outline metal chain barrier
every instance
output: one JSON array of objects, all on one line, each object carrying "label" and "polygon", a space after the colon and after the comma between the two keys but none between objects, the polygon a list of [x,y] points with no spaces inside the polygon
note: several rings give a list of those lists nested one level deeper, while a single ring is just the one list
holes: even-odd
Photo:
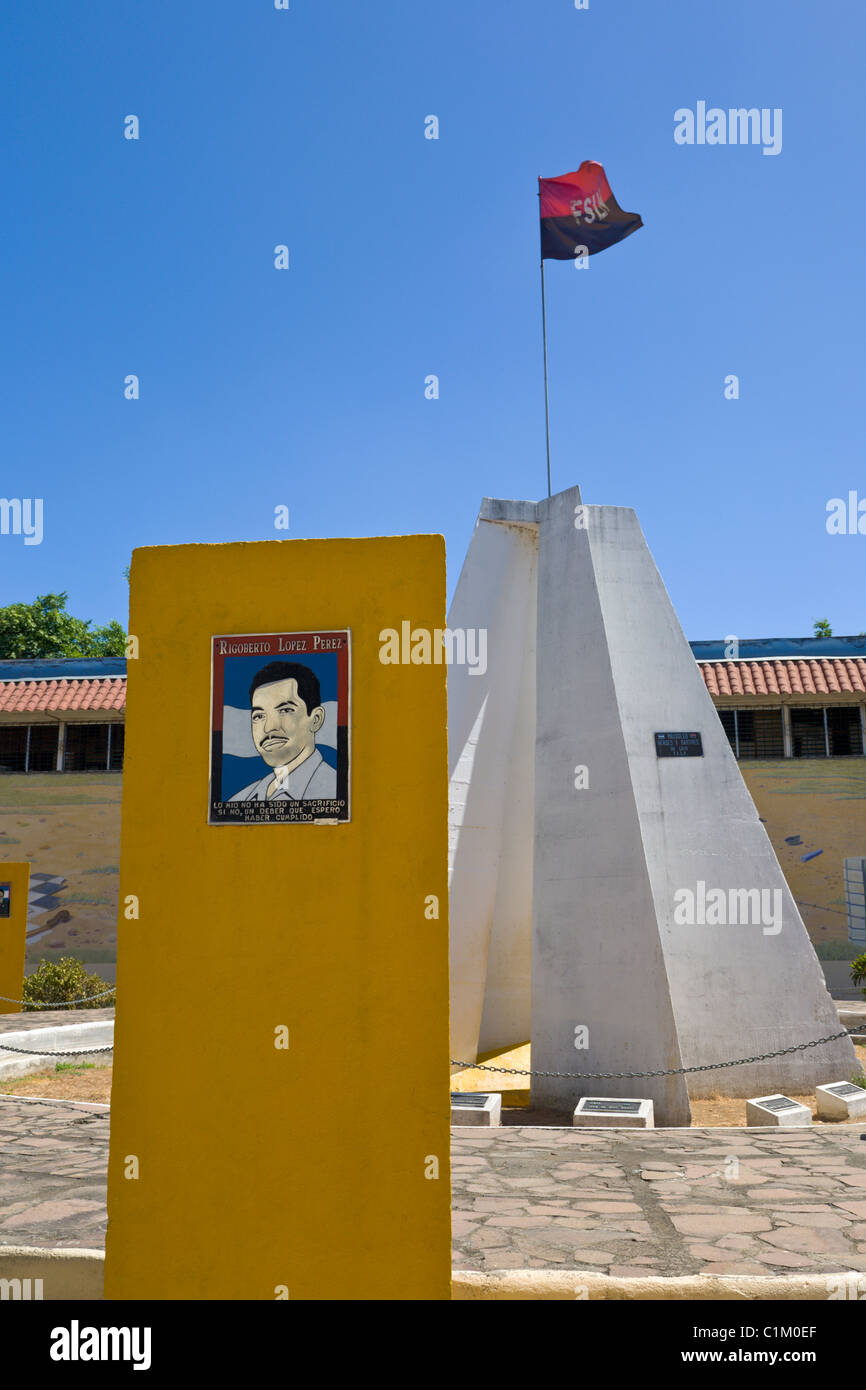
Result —
[{"label": "metal chain barrier", "polygon": [[64,1009],[80,1003],[85,1003],[114,994],[116,990],[116,986],[99,993],[77,999],[54,1002],[24,1000],[0,996],[0,1002],[9,1002],[21,1005],[27,1005],[32,1009],[49,1009],[53,1008]]},{"label": "metal chain barrier", "polygon": [[70,1056],[81,1056],[114,1051],[114,1043],[101,1047],[82,1049],[75,1049],[59,1051],[39,1050],[29,1050],[0,1044],[0,1051],[29,1056],[59,1057]]},{"label": "metal chain barrier", "polygon": [[469,1069],[525,1076],[539,1076],[566,1079],[635,1079],[659,1077],[722,1069],[775,1058],[818,1046],[855,1034],[865,1032],[862,1024],[810,1042],[796,1045],[768,1053],[717,1063],[671,1069],[640,1072],[599,1073],[551,1072],[528,1069],[520,1069],[465,1062],[451,1059],[451,1065]]},{"label": "metal chain barrier", "polygon": [[[0,1051],[28,1056],[62,1057],[67,1056],[83,1056],[114,1051],[114,1043],[102,1047],[54,1051],[48,1050],[29,1050],[0,1044]],[[115,994],[116,987],[91,996],[86,996],[82,998],[51,1003],[42,1001],[16,1000],[0,996],[0,1001],[21,1004],[29,1004],[32,1009],[69,1008],[73,1005],[87,1002]]]}]

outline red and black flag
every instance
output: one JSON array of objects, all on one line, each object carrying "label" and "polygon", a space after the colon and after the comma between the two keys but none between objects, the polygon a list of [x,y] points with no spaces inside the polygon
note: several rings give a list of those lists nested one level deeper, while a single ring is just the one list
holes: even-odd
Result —
[{"label": "red and black flag", "polygon": [[584,161],[577,171],[549,179],[539,178],[542,259],[573,259],[582,247],[588,255],[596,254],[626,237],[644,225],[639,214],[622,211],[614,198],[602,165],[594,161]]}]

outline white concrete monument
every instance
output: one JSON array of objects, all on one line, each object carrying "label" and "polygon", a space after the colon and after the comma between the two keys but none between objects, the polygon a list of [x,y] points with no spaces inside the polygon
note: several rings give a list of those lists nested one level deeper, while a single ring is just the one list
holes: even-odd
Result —
[{"label": "white concrete monument", "polygon": [[[632,509],[583,505],[575,487],[541,502],[484,500],[449,615],[450,630],[487,629],[487,666],[449,666],[452,1057],[463,1062],[531,1040],[533,1072],[616,1072],[663,1070],[767,1053],[841,1030],[815,953]],[[728,1070],[632,1081],[532,1077],[532,1103],[571,1116],[581,1095],[633,1096],[636,1090],[654,1100],[656,1125],[688,1124],[690,1099],[717,1089],[745,1098],[783,1087],[802,1095],[831,1073],[850,1075],[857,1065],[852,1043],[845,1040]]]}]

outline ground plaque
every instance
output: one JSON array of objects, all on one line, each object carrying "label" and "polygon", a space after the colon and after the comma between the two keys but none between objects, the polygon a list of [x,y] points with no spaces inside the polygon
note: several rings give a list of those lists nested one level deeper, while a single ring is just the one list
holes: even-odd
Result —
[{"label": "ground plaque", "polygon": [[496,1126],[501,1125],[501,1110],[502,1098],[499,1093],[471,1093],[451,1092],[451,1125]]},{"label": "ground plaque", "polygon": [[820,1119],[841,1120],[866,1116],[866,1089],[847,1082],[838,1082],[816,1087],[817,1111]]},{"label": "ground plaque", "polygon": [[654,1128],[654,1107],[651,1099],[582,1097],[573,1114],[573,1127],[618,1127],[622,1126],[646,1128]]},{"label": "ground plaque", "polygon": [[810,1126],[812,1122],[811,1110],[806,1106],[780,1093],[746,1100],[746,1126],[802,1127]]}]

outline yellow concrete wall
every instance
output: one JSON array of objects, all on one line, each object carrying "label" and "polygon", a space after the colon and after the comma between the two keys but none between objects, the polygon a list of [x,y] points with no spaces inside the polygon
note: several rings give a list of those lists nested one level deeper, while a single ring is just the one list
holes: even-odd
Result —
[{"label": "yellow concrete wall", "polygon": [[[109,1298],[274,1299],[283,1285],[292,1299],[447,1299],[450,1279],[446,707],[445,666],[382,665],[378,633],[405,618],[430,629],[445,625],[445,544],[439,536],[148,548],[135,552],[131,568],[131,630],[141,642],[139,659],[130,661],[122,824],[116,1048],[112,1106],[106,1292]],[[211,639],[216,634],[341,629],[352,629],[351,824],[207,826]],[[289,1051],[274,1049],[274,1029],[290,1028]],[[140,898],[140,920],[124,919],[127,896]],[[425,898],[439,896],[439,920],[425,918]],[[405,1055],[413,1056],[411,1087],[406,1084]]]},{"label": "yellow concrete wall", "polygon": [[[0,882],[10,883],[11,903],[10,917],[0,919],[0,995],[7,999],[21,1000],[23,988],[30,867],[30,863],[16,863],[0,862]],[[0,1000],[0,1014],[21,1012],[21,1005]]]}]

